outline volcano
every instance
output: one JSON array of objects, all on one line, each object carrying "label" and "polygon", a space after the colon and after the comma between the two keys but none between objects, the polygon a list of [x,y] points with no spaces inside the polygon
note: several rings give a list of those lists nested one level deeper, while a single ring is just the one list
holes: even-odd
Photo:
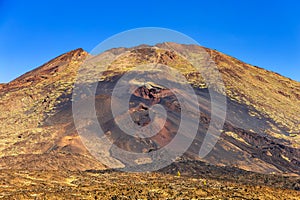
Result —
[{"label": "volcano", "polygon": [[[115,48],[98,55],[91,55],[80,48],[61,55],[33,70],[8,83],[0,85],[0,165],[3,178],[6,171],[16,172],[49,171],[61,170],[68,174],[76,170],[93,173],[132,167],[152,163],[151,159],[130,161],[120,158],[114,149],[98,146],[97,153],[106,156],[96,157],[85,144],[76,127],[72,105],[74,101],[74,86],[83,72],[92,76],[102,73],[99,79],[81,76],[80,85],[98,84],[92,97],[86,94],[78,94],[83,104],[93,101],[97,120],[105,135],[115,146],[128,152],[143,153],[155,152],[167,146],[176,136],[179,129],[183,107],[176,95],[176,86],[183,84],[180,79],[175,80],[171,78],[172,70],[165,74],[158,73],[165,65],[178,71],[191,87],[198,100],[187,109],[190,113],[186,121],[192,123],[195,117],[193,113],[199,114],[195,137],[184,135],[192,142],[180,157],[174,157],[173,163],[154,173],[175,173],[179,170],[188,176],[204,175],[214,179],[225,176],[228,180],[233,173],[249,181],[253,176],[271,180],[278,180],[285,176],[284,181],[290,180],[290,184],[284,183],[286,188],[299,190],[300,157],[300,83],[259,67],[251,65],[217,51],[195,45],[187,45],[168,42],[151,46],[145,45],[129,48]],[[220,137],[210,152],[204,158],[198,155],[209,127],[212,115],[211,91],[216,92],[218,98],[226,99],[226,117],[220,133]],[[116,116],[112,113],[112,109],[123,110],[125,104],[119,99],[115,99],[115,107],[112,108],[113,94],[115,88],[126,73],[132,73],[136,77],[146,72],[134,69],[143,65],[155,66],[156,71],[149,75],[155,78],[150,81],[133,80],[126,82],[133,91],[128,104],[128,109]],[[200,50],[205,52],[217,68],[224,85],[224,91],[219,91],[214,83],[215,75],[206,71],[209,67],[199,71],[195,70],[195,66],[173,49],[179,50],[192,57],[201,57]],[[126,121],[126,116],[130,116],[133,123],[139,127],[151,126],[151,130],[159,127],[156,135],[146,132],[141,135],[133,132],[128,136],[118,125],[117,121]],[[84,72],[81,67],[90,61],[97,63],[106,54],[117,56],[115,60],[103,69],[91,64]],[[152,124],[151,109],[157,105],[164,107],[167,119],[159,115]],[[92,123],[86,121],[80,125],[87,130],[94,130]],[[159,79],[173,82],[169,88],[155,81]],[[262,182],[271,186],[276,181]],[[78,112],[88,112],[84,106]],[[189,132],[188,124],[183,130]],[[213,84],[207,84],[208,79]]]}]

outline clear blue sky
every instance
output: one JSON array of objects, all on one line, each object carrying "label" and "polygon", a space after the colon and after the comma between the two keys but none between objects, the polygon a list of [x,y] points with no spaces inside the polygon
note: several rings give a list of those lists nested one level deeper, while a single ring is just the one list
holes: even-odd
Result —
[{"label": "clear blue sky", "polygon": [[90,51],[99,43],[109,37],[122,31],[138,27],[163,27],[173,29],[184,33],[197,40],[200,44],[220,51],[233,56],[245,62],[271,70],[296,80],[300,81],[300,1],[255,0],[209,1],[173,1],[166,0],[154,1],[87,1],[56,0],[44,1],[28,1],[0,0],[0,82],[7,82],[24,73],[67,51],[80,47]]}]

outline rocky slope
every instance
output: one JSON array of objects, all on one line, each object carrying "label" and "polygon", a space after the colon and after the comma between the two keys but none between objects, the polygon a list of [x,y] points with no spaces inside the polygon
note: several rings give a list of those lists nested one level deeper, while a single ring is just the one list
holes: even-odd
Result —
[{"label": "rocky slope", "polygon": [[[70,136],[65,135],[64,126],[43,126],[44,120],[55,112],[55,106],[59,103],[58,98],[72,92],[72,87],[76,74],[76,70],[82,61],[86,58],[87,54],[81,49],[77,49],[54,59],[38,68],[25,74],[9,83],[3,85],[0,92],[1,122],[0,132],[1,156],[0,165],[5,168],[58,169],[62,168],[73,169],[85,169],[87,166],[104,167],[97,162],[93,162],[91,158],[86,158],[85,154],[77,154],[73,152],[67,155],[63,152],[51,152],[51,148],[57,144],[62,144],[62,146],[71,141]],[[75,142],[72,141],[73,145],[82,146],[79,139]],[[89,159],[89,163],[84,161]],[[82,160],[83,164],[79,164]]]}]

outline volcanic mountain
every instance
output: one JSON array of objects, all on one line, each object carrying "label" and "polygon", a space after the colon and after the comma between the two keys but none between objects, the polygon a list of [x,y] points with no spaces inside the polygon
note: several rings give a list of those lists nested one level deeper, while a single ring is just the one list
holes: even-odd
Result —
[{"label": "volcanic mountain", "polygon": [[[123,114],[113,117],[111,110],[111,97],[114,87],[123,75],[132,70],[137,66],[149,64],[170,66],[180,72],[190,84],[197,96],[200,113],[198,132],[189,148],[182,157],[176,160],[205,162],[215,166],[227,166],[255,172],[270,174],[277,174],[300,175],[300,83],[270,71],[244,63],[237,59],[214,50],[194,45],[187,45],[172,43],[164,43],[153,46],[143,45],[131,48],[118,48],[109,50],[98,56],[90,55],[82,49],[77,49],[64,54],[6,84],[0,84],[0,165],[2,169],[52,170],[56,169],[79,170],[101,170],[109,168],[106,164],[96,159],[83,144],[74,123],[72,107],[73,88],[81,66],[87,60],[96,60],[106,54],[114,55],[118,57],[102,71],[95,66],[88,68],[93,76],[101,71],[101,76],[97,83],[97,87],[95,95],[95,105],[97,118],[107,137],[116,145],[124,150],[138,153],[155,151],[165,146],[175,137],[180,121],[181,106],[170,88],[166,88],[155,82],[145,82],[131,81],[130,84],[137,86],[130,99],[128,112],[134,122],[139,126],[144,126],[150,123],[149,108],[154,105],[159,104],[165,107],[169,117],[155,136],[141,138],[126,135],[117,125],[115,120],[122,120]],[[210,93],[211,89],[226,98],[227,108],[225,123],[221,131],[221,136],[211,152],[205,158],[199,158],[198,153],[208,128],[211,117]],[[215,78],[214,74],[206,73],[205,69],[200,72],[195,70],[193,64],[176,52],[174,48],[179,49],[187,55],[202,57],[197,52],[201,48],[216,65],[221,75],[225,87],[225,91],[220,91],[212,84],[207,84],[201,74],[206,74],[206,78],[211,80]],[[105,159],[114,159],[117,167],[123,167],[135,163],[126,163],[114,156],[113,151],[107,151]],[[82,78],[81,84],[91,84]],[[89,128],[90,123],[86,123],[84,128]],[[155,73],[158,78],[162,78],[159,73]]]}]

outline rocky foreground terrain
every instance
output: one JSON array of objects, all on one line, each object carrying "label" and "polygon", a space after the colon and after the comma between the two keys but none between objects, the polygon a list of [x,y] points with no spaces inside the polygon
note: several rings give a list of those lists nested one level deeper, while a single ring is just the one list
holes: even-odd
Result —
[{"label": "rocky foreground terrain", "polygon": [[[275,73],[245,63],[217,51],[193,45],[184,45],[172,43],[164,43],[153,46],[144,45],[132,48],[119,48],[108,50],[103,56],[117,56],[117,59],[104,68],[97,67],[103,55],[92,56],[80,48],[62,55],[8,83],[0,85],[0,197],[4,199],[193,199],[299,199],[300,181],[300,83]],[[165,107],[168,117],[166,122],[157,135],[146,138],[138,138],[126,135],[117,125],[111,111],[111,97],[114,87],[123,75],[137,66],[146,64],[166,65],[176,69],[185,77],[197,96],[200,115],[197,135],[192,139],[186,130],[185,136],[193,141],[188,150],[171,165],[157,172],[132,173],[118,172],[106,164],[108,160],[114,160],[115,168],[141,165],[134,161],[123,160],[117,156],[112,148],[99,148],[97,153],[105,155],[102,160],[96,159],[83,143],[75,127],[72,108],[74,84],[79,75],[81,86],[97,83],[95,98],[95,104],[97,119],[105,132],[105,136],[118,147],[130,152],[141,153],[157,151],[167,145],[177,134],[181,108],[171,89],[162,87],[154,82],[129,81],[132,86],[138,85],[130,100],[128,113],[137,125],[143,127],[150,123],[149,108],[157,103]],[[221,136],[211,152],[205,158],[199,158],[198,154],[211,120],[211,113],[209,88],[217,92],[219,98],[226,98],[227,106],[227,114],[224,126],[220,132]],[[174,51],[174,49],[192,58],[199,57],[205,62],[207,58],[203,52],[214,62],[220,72],[225,86],[224,91],[220,90],[214,82],[216,75],[209,72],[210,66],[202,68],[200,72],[195,70],[193,65],[186,59]],[[80,77],[80,67],[84,61],[94,61],[92,65],[84,72],[91,75],[102,74],[97,80],[87,76]],[[157,78],[174,81],[174,85],[182,84],[180,80],[175,81],[168,76],[161,76],[157,73]],[[84,103],[89,102],[90,96],[80,92],[80,102]],[[90,130],[93,125],[89,120],[81,125],[85,130]],[[115,119],[124,121],[124,115],[120,114]],[[204,82],[203,73],[212,84]],[[188,121],[192,121],[193,115],[187,115]],[[116,108],[122,109],[121,99]],[[191,106],[189,111],[194,112],[195,107]],[[144,72],[136,71],[137,75]]]},{"label": "rocky foreground terrain", "polygon": [[[263,175],[230,168],[224,169],[206,165],[202,163],[176,163],[158,172],[146,173],[128,173],[109,170],[103,171],[87,170],[89,171],[70,171],[62,170],[58,171],[14,170],[0,170],[0,198],[3,199],[214,199],[290,199],[299,199],[300,193],[300,179],[295,177],[283,177],[272,175]],[[179,176],[178,170],[185,170],[188,165],[193,165],[195,170],[194,173],[187,171],[181,171]]]}]

